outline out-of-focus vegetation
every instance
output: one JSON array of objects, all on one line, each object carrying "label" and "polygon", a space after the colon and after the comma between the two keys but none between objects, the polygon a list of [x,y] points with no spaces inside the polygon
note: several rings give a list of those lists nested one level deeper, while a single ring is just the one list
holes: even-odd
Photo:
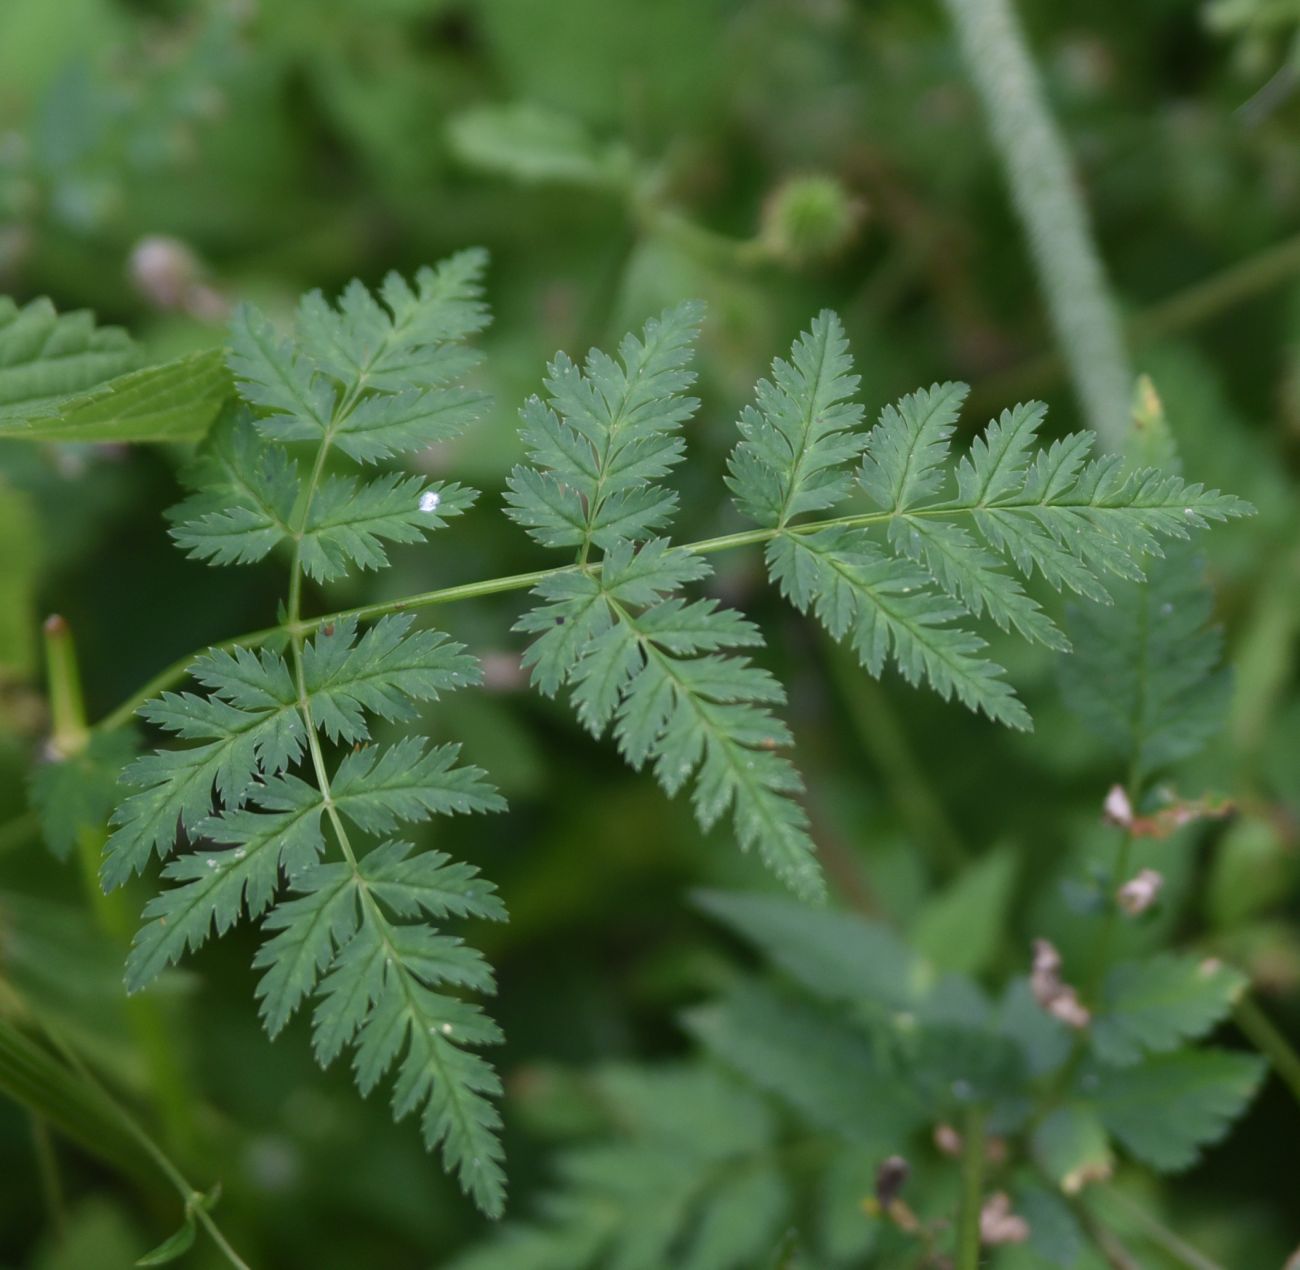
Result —
[{"label": "out-of-focus vegetation", "polygon": [[[0,1039],[13,1097],[0,1103],[0,1260],[43,1269],[129,1266],[180,1223],[181,1204],[119,1108],[203,1191],[221,1183],[213,1218],[251,1266],[610,1266],[913,1265],[951,1252],[974,1100],[999,1105],[1014,1155],[984,1166],[1032,1234],[991,1251],[999,1266],[1278,1266],[1296,1246],[1286,1054],[1227,1138],[1198,1157],[1260,1080],[1250,1049],[1277,1056],[1300,1025],[1297,646],[1300,639],[1300,147],[1294,5],[1167,3],[1018,6],[1087,205],[1141,388],[1134,452],[1254,503],[1258,514],[1197,537],[1204,562],[1176,557],[1145,610],[1135,591],[1096,611],[1031,588],[1083,653],[1074,662],[992,631],[991,643],[1037,723],[1026,737],[886,676],[878,683],[767,586],[757,552],[716,555],[712,591],[763,627],[763,663],[784,682],[813,832],[833,894],[831,916],[737,894],[770,885],[760,871],[576,725],[568,708],[532,694],[519,667],[518,593],[440,609],[438,623],[484,660],[486,688],[438,702],[424,722],[436,740],[458,739],[511,803],[508,815],[438,827],[437,843],[493,878],[512,920],[471,934],[496,969],[511,1213],[531,1227],[500,1242],[376,1095],[362,1102],[341,1064],[323,1074],[300,1035],[267,1042],[248,991],[257,932],[241,926],[141,998],[124,998],[120,965],[152,882],[107,901],[88,881],[129,740],[98,731],[43,826],[31,811],[29,772],[84,724],[76,702],[47,687],[39,624],[62,614],[49,643],[57,663],[74,635],[89,722],[111,716],[175,658],[274,621],[283,569],[211,570],[174,550],[163,515],[212,409],[155,419],[157,446],[103,443],[54,435],[61,410],[0,361],[0,423],[46,419],[50,442],[0,442]],[[738,412],[771,362],[825,305],[842,314],[868,418],[918,384],[961,378],[973,384],[957,443],[1022,397],[1048,402],[1047,440],[1085,423],[960,45],[940,6],[831,0],[477,0],[6,1],[0,8],[0,294],[94,312],[132,335],[98,334],[78,388],[191,353],[222,395],[213,349],[239,300],[286,320],[300,292],[414,271],[472,243],[487,246],[493,324],[480,341],[493,409],[470,433],[419,458],[426,474],[486,492],[447,538],[394,551],[391,570],[329,582],[312,595],[320,613],[552,564],[501,513],[501,490],[522,456],[517,411],[558,347],[578,355],[688,297],[708,303],[675,539],[688,542],[743,528],[721,484]],[[1100,1042],[1129,1084],[1094,1087],[1101,1113],[1025,1122],[997,1065],[954,1092],[950,1049],[972,1030],[1049,1064],[1060,1041],[1026,984],[1034,939],[1049,939],[1082,992],[1100,941],[1113,961],[1163,967],[1152,996],[1175,1000],[1172,1030]],[[1161,875],[1159,900],[1139,918],[1102,918],[1114,886],[1144,868]],[[1165,697],[1130,711],[1138,613],[1166,623],[1144,647]],[[1163,1073],[1122,1059],[1213,1029],[1213,1045]],[[1143,1132],[1142,1107],[1179,1089],[1186,1143]],[[1221,1009],[1181,972],[1207,957],[1225,965]],[[1103,801],[1116,783],[1147,792],[1135,810]],[[912,1173],[899,1192],[882,1161],[901,1152]],[[192,1264],[226,1264],[201,1232]],[[1202,626],[1223,624],[1226,672]]]}]

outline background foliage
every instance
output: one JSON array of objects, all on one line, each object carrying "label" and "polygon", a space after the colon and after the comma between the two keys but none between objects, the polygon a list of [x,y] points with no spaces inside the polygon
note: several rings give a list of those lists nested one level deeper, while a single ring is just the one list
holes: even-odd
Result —
[{"label": "background foliage", "polygon": [[[321,607],[339,608],[549,563],[499,508],[512,469],[525,460],[516,413],[558,348],[578,355],[690,296],[708,302],[675,534],[692,540],[746,526],[720,496],[736,419],[759,377],[824,305],[843,316],[868,420],[918,384],[962,378],[973,386],[956,441],[1022,396],[1047,400],[1049,440],[1081,425],[1036,278],[953,34],[938,4],[771,1],[264,0],[264,4],[9,0],[0,10],[0,289],[21,305],[41,295],[132,331],[90,340],[86,380],[211,348],[233,303],[248,298],[281,320],[303,290],[414,270],[472,243],[488,247],[493,323],[475,382],[495,403],[471,433],[421,456],[425,476],[486,491],[445,542],[394,548],[389,571],[324,582]],[[910,958],[1000,989],[1045,934],[1077,965],[1094,942],[1089,872],[1115,850],[1100,804],[1129,768],[1166,775],[1183,795],[1234,799],[1239,812],[1137,842],[1132,861],[1166,875],[1159,908],[1113,933],[1121,962],[1172,942],[1239,967],[1285,1031],[1300,1023],[1295,665],[1300,603],[1295,477],[1300,431],[1299,103],[1292,94],[1295,15],[1274,4],[1020,5],[1049,96],[1083,183],[1138,369],[1151,376],[1188,477],[1251,500],[1260,514],[1200,538],[1233,677],[1160,686],[1184,744],[1109,713],[1074,662],[995,634],[992,647],[1037,721],[1029,738],[887,678],[877,685],[766,587],[758,553],[716,556],[712,593],[746,611],[769,635],[765,662],[785,683],[814,835],[838,902],[868,917],[882,976],[853,1008],[911,1008]],[[574,1221],[551,1262],[478,1250],[485,1227],[379,1099],[358,1100],[345,1070],[319,1071],[302,1036],[266,1044],[247,989],[254,934],[238,931],[171,976],[152,1023],[123,1002],[113,914],[96,923],[71,858],[84,847],[73,827],[39,845],[24,776],[51,727],[40,679],[39,618],[58,611],[75,633],[91,720],[105,716],[173,657],[271,620],[283,583],[273,564],[213,571],[175,551],[163,529],[189,449],[176,440],[159,447],[5,445],[0,456],[0,1012],[47,1019],[146,1120],[201,1187],[222,1180],[221,1224],[255,1266],[444,1265],[714,1264],[697,1244],[657,1254],[653,1229],[612,1253],[601,1229]],[[559,705],[526,690],[516,594],[447,609],[448,632],[485,659],[486,691],[448,696],[424,720],[434,742],[455,738],[509,799],[508,814],[439,825],[437,843],[494,879],[512,919],[474,932],[497,972],[513,1215],[534,1218],[557,1187],[588,1216],[620,1204],[620,1140],[639,1142],[632,1193],[643,1212],[658,1167],[666,1203],[690,1214],[695,1186],[824,1116],[816,1101],[767,1104],[728,1062],[729,1035],[771,1028],[774,1064],[794,1019],[850,1074],[842,1095],[878,1136],[836,1151],[809,1256],[868,1257],[875,1141],[913,1133],[915,1186],[937,1212],[955,1203],[956,1173],[885,1073],[865,1078],[790,964],[775,988],[728,901],[684,898],[765,886],[754,861],[701,836],[687,806],[630,773]],[[99,1108],[99,1155],[57,1145],[60,1198],[33,1158],[49,1158],[21,1108],[0,1107],[0,1257],[16,1267],[128,1266],[176,1224],[175,1205]],[[1171,1185],[1123,1167],[1101,1220],[1150,1265],[1180,1265],[1123,1205],[1135,1202],[1225,1266],[1278,1265],[1297,1242],[1289,1167],[1295,1105],[1270,1081],[1234,1135]],[[1105,622],[1092,645],[1120,647],[1142,604],[1170,607],[1169,647],[1215,663],[1201,592],[1173,569],[1157,593],[1078,613],[1046,592],[1042,602],[1068,636]],[[770,1220],[739,1264],[760,1264],[787,1226],[786,1184],[763,1167],[735,1169],[735,1210]],[[1207,1005],[1185,1030],[1240,1051],[1243,1037]],[[193,421],[168,414],[165,384],[150,383],[157,436],[183,438]],[[163,1080],[139,1041],[155,1023],[170,1037]],[[106,808],[113,795],[88,761],[76,796]],[[1158,1034],[1108,1036],[1112,1050],[1166,1048]],[[0,433],[19,387],[0,365]],[[1131,667],[1099,663],[1090,680],[1124,686]]]}]

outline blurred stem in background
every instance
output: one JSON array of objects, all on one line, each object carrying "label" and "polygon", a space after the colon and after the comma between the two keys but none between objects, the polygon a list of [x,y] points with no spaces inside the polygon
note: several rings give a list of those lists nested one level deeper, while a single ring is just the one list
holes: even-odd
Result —
[{"label": "blurred stem in background", "polygon": [[[227,1262],[238,1270],[249,1270],[209,1214],[220,1192],[200,1193],[135,1118],[107,1091],[51,1025],[27,1008],[25,1003],[6,1000],[12,993],[0,982],[0,1003],[7,1008],[0,1014],[0,1088],[32,1114],[39,1166],[51,1205],[57,1202],[57,1174],[49,1141],[35,1126],[53,1125],[138,1182],[151,1185],[160,1174],[179,1193],[184,1205],[184,1226],[152,1255],[148,1265],[173,1259],[163,1249],[181,1252],[193,1242],[196,1224],[205,1229]],[[4,1013],[23,1013],[43,1031],[50,1047],[40,1044],[5,1019]]]},{"label": "blurred stem in background", "polygon": [[1048,108],[1040,79],[1010,0],[944,0],[960,40],[963,59],[983,102],[991,134],[1027,237],[1055,331],[1086,418],[1106,449],[1119,450],[1128,431],[1133,377],[1117,312],[1110,296],[1102,264],[1092,240],[1087,210],[1081,199],[1062,139]]},{"label": "blurred stem in background", "polygon": [[[183,1154],[195,1146],[194,1099],[156,998],[138,995],[125,999],[126,1018],[137,1048],[146,1065],[148,1081],[170,1143]],[[47,682],[52,721],[51,747],[63,761],[80,753],[90,741],[91,730],[86,717],[74,642],[67,621],[55,614],[44,625]],[[105,893],[99,883],[99,871],[106,830],[101,827],[77,831],[77,860],[85,893],[103,932],[124,952],[130,945],[137,923],[124,891]]]}]

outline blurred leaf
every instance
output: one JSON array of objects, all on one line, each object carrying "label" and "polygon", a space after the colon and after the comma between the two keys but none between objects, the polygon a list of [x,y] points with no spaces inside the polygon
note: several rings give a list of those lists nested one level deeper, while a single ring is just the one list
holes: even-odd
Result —
[{"label": "blurred leaf", "polygon": [[555,182],[590,188],[616,190],[627,186],[633,177],[633,162],[629,151],[622,144],[599,145],[580,121],[529,103],[507,105],[477,107],[452,117],[447,126],[452,150],[468,165],[527,183]]},{"label": "blurred leaf", "polygon": [[108,732],[93,732],[86,747],[73,756],[44,763],[34,770],[31,780],[33,802],[37,810],[45,843],[58,858],[66,859],[73,853],[79,832],[105,829],[112,810],[123,794],[117,781],[123,768],[138,751],[137,739],[130,729]]},{"label": "blurred leaf", "polygon": [[1017,861],[1010,849],[1002,848],[989,853],[963,872],[958,879],[923,908],[911,933],[913,946],[939,969],[974,975],[989,969],[1008,926],[1008,913],[1016,877]]},{"label": "blurred leaf", "polygon": [[130,372],[80,394],[42,403],[40,413],[0,408],[0,438],[47,441],[133,443],[202,440],[233,390],[220,348],[188,354],[160,365]]},{"label": "blurred leaf", "polygon": [[8,1020],[0,1017],[0,1091],[39,1116],[93,1154],[135,1178],[150,1181],[157,1178],[157,1166],[108,1103],[101,1091],[42,1045],[33,1040]]},{"label": "blurred leaf", "polygon": [[1035,1159],[1047,1175],[1067,1194],[1075,1194],[1090,1182],[1103,1180],[1111,1175],[1113,1160],[1106,1131],[1095,1109],[1086,1103],[1072,1102],[1055,1108],[1035,1129],[1032,1138],[1032,1151]]},{"label": "blurred leaf", "polygon": [[124,331],[114,327],[96,327],[91,313],[80,311],[59,315],[49,299],[35,299],[20,309],[8,297],[0,297],[0,429],[38,415],[56,403],[124,372],[139,360],[136,347]]},{"label": "blurred leaf", "polygon": [[1138,1159],[1160,1171],[1181,1171],[1197,1161],[1202,1147],[1219,1140],[1253,1097],[1266,1069],[1263,1060],[1253,1055],[1212,1049],[1158,1055],[1133,1066],[1098,1068],[1084,1075],[1082,1087],[1093,1098],[1105,1127]]},{"label": "blurred leaf", "polygon": [[1143,776],[1196,753],[1223,724],[1230,686],[1227,674],[1219,668],[1223,640],[1219,629],[1208,625],[1213,603],[1200,558],[1182,544],[1168,548],[1166,557],[1149,562],[1146,583],[1120,583],[1112,589],[1112,605],[1071,606],[1066,628],[1076,652],[1058,663],[1064,699],[1073,713]]},{"label": "blurred leaf", "polygon": [[1281,902],[1295,883],[1298,870],[1295,850],[1290,849],[1278,825],[1265,818],[1243,817],[1233,821],[1216,843],[1212,867],[1204,891],[1206,910],[1213,925],[1220,928],[1234,927]]},{"label": "blurred leaf", "polygon": [[48,1251],[36,1258],[31,1270],[84,1270],[91,1265],[97,1270],[127,1270],[135,1264],[141,1242],[121,1210],[96,1197],[80,1204],[68,1215],[60,1234]]},{"label": "blurred leaf", "polygon": [[826,911],[780,897],[735,892],[705,891],[695,893],[696,904],[757,948],[781,970],[817,996],[832,1000],[873,1001],[896,1007],[912,1000],[924,981],[924,969],[913,953],[884,925],[847,913]]},{"label": "blurred leaf", "polygon": [[[1015,1208],[1028,1222],[1030,1234],[1026,1250],[1058,1270],[1085,1270],[1080,1260],[1088,1243],[1077,1219],[1060,1197],[1040,1186],[1026,1186],[1015,1191]],[[1013,1257],[1006,1270],[1013,1270],[1019,1264]]]},{"label": "blurred leaf", "polygon": [[188,1215],[181,1227],[165,1240],[135,1262],[136,1266],[154,1266],[168,1264],[178,1259],[193,1246],[196,1236],[196,1225],[193,1217]]},{"label": "blurred leaf", "polygon": [[889,1144],[924,1121],[927,1112],[908,1082],[883,1067],[871,1042],[830,1013],[797,998],[775,992],[756,983],[741,983],[720,1000],[686,1013],[686,1028],[717,1058],[796,1109],[819,1127],[854,1141]]},{"label": "blurred leaf", "polygon": [[1146,1054],[1174,1050],[1185,1041],[1199,1037],[1224,1018],[1247,983],[1243,974],[1219,962],[1190,956],[1164,954],[1115,966],[1107,976],[1101,1008],[1095,1015],[1089,1035],[1093,1050],[1105,1062],[1119,1066],[1137,1062]]}]

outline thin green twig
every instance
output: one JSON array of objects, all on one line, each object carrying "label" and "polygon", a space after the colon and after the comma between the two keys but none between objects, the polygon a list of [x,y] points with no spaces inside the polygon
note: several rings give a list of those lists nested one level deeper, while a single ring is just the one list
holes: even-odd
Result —
[{"label": "thin green twig", "polygon": [[179,1168],[131,1114],[109,1092],[47,1020],[36,1018],[48,1039],[73,1071],[126,1132],[140,1147],[182,1197],[187,1215],[192,1215],[204,1228],[215,1245],[235,1270],[251,1270],[247,1263],[238,1255],[206,1208],[203,1193],[191,1184]]},{"label": "thin green twig", "polygon": [[61,1238],[66,1225],[66,1208],[57,1155],[47,1121],[33,1111],[29,1116],[30,1129],[42,1196],[53,1228]]},{"label": "thin green twig", "polygon": [[983,1174],[985,1155],[984,1128],[984,1110],[977,1107],[970,1110],[964,1122],[962,1164],[962,1195],[957,1227],[956,1264],[957,1270],[978,1270],[980,1259],[980,1218],[982,1206]]},{"label": "thin green twig", "polygon": [[1289,1088],[1298,1103],[1300,1103],[1300,1055],[1287,1038],[1267,1016],[1251,996],[1243,995],[1234,1006],[1234,1021],[1260,1053],[1266,1057],[1276,1074]]},{"label": "thin green twig", "polygon": [[1158,1246],[1188,1270],[1225,1270],[1225,1268],[1192,1246],[1113,1185],[1107,1185],[1100,1190],[1108,1202],[1121,1209],[1147,1239]]}]

